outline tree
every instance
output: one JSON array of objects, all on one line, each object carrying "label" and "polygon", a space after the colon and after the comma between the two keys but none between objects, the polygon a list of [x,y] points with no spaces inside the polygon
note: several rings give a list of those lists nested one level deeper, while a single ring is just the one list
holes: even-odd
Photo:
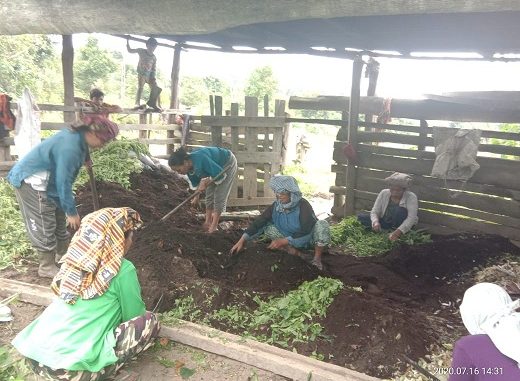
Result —
[{"label": "tree", "polygon": [[197,77],[187,76],[181,78],[180,93],[180,103],[187,107],[195,107],[206,106],[208,101],[208,94],[206,86],[202,78]]},{"label": "tree", "polygon": [[4,92],[14,97],[21,95],[25,87],[28,87],[37,98],[41,95],[45,84],[52,87],[56,85],[56,76],[49,75],[49,68],[55,67],[58,61],[49,37],[42,35],[21,35],[19,36],[3,36],[0,40],[0,92]]},{"label": "tree", "polygon": [[75,62],[75,80],[76,88],[82,93],[87,95],[94,86],[103,87],[104,83],[108,81],[111,76],[119,74],[118,67],[114,54],[98,46],[98,40],[93,37],[89,37],[86,45],[79,50],[78,58]]},{"label": "tree", "polygon": [[263,66],[265,67],[260,67],[254,70],[249,77],[245,89],[245,94],[248,96],[253,96],[258,98],[263,99],[265,95],[268,95],[271,100],[277,91],[278,83],[270,66]]},{"label": "tree", "polygon": [[209,76],[203,78],[203,81],[210,95],[211,94],[220,95],[224,97],[225,96],[229,96],[230,92],[230,89],[228,85],[223,81],[215,77]]}]

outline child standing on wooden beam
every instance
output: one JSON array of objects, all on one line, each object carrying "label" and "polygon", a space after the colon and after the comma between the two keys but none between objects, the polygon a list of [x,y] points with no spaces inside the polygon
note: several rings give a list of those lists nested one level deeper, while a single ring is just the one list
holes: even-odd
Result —
[{"label": "child standing on wooden beam", "polygon": [[129,43],[129,39],[127,36],[127,49],[129,53],[135,53],[139,54],[139,60],[137,68],[138,78],[138,86],[135,104],[136,109],[141,107],[140,102],[144,84],[147,83],[150,87],[150,95],[146,104],[154,111],[161,112],[160,103],[160,99],[159,97],[162,90],[157,84],[156,79],[156,57],[153,53],[158,44],[156,38],[149,38],[146,42],[146,49],[139,48],[135,49],[131,48]]}]

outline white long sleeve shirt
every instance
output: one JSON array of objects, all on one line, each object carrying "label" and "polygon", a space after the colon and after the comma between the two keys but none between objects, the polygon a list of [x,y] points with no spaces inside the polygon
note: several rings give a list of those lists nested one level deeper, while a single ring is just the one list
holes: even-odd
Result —
[{"label": "white long sleeve shirt", "polygon": [[[417,197],[413,192],[405,191],[400,201],[399,206],[407,209],[408,213],[407,217],[403,223],[397,228],[403,233],[407,233],[418,221],[418,201]],[[383,189],[377,197],[370,214],[372,223],[378,222],[384,215],[390,200],[390,189]]]}]

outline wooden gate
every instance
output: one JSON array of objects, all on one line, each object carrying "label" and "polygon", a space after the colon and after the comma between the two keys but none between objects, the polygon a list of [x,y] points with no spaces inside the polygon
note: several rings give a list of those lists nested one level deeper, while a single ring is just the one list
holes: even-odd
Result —
[{"label": "wooden gate", "polygon": [[207,128],[211,131],[212,145],[228,148],[235,154],[238,164],[238,175],[233,185],[228,205],[242,207],[267,205],[273,203],[274,195],[269,187],[269,179],[275,174],[279,173],[281,169],[284,146],[283,142],[286,123],[285,114],[285,101],[276,101],[274,117],[258,117],[258,99],[253,97],[246,97],[245,104],[245,116],[238,116],[239,108],[237,103],[231,104],[230,116],[202,116],[201,120],[202,128]]}]

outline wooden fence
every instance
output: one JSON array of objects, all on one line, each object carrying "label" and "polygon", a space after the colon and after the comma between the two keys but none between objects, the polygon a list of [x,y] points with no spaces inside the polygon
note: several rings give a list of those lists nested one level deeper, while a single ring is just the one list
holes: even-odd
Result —
[{"label": "wooden fence", "polygon": [[[342,151],[346,143],[346,127],[342,128],[338,134],[338,139],[334,144],[334,159],[336,163],[331,170],[336,173],[335,185],[329,189],[334,195],[333,214],[340,216],[370,210],[379,191],[385,188],[384,178],[395,172],[403,172],[411,174],[414,179],[411,189],[419,197],[419,224],[436,233],[450,233],[464,231],[498,234],[520,241],[520,134],[516,133],[483,130],[477,158],[480,168],[466,184],[455,181],[447,181],[429,176],[435,160],[433,133],[433,127],[429,126],[426,120],[417,120],[414,125],[380,124],[359,122],[354,132],[354,148],[358,154],[358,165],[350,164]],[[345,206],[346,199],[353,203],[349,209]],[[348,172],[350,181],[346,182]]]},{"label": "wooden fence", "polygon": [[[189,149],[206,146],[220,146],[231,149],[236,155],[239,167],[237,179],[234,184],[228,205],[243,207],[258,206],[270,204],[274,197],[268,186],[270,177],[280,171],[285,149],[283,142],[287,132],[285,120],[285,101],[275,101],[274,116],[270,117],[268,108],[264,107],[264,116],[258,116],[258,99],[251,97],[245,97],[245,116],[239,116],[239,103],[233,103],[226,116],[222,116],[222,97],[215,97],[216,115],[203,116],[190,114],[190,126],[185,142]],[[179,147],[183,138],[182,126],[171,123],[171,115],[186,113],[179,110],[167,110],[162,113],[146,113],[130,110],[124,110],[119,114],[112,114],[111,119],[117,122],[122,133],[147,145],[155,157],[166,159],[175,147]],[[11,148],[15,143],[12,135],[0,140],[0,177],[4,177],[17,160]],[[40,110],[46,113],[79,112],[80,108],[56,105],[40,104]],[[68,127],[64,122],[42,122],[41,131],[55,131]],[[138,116],[139,123],[124,123],[128,115]]]}]

